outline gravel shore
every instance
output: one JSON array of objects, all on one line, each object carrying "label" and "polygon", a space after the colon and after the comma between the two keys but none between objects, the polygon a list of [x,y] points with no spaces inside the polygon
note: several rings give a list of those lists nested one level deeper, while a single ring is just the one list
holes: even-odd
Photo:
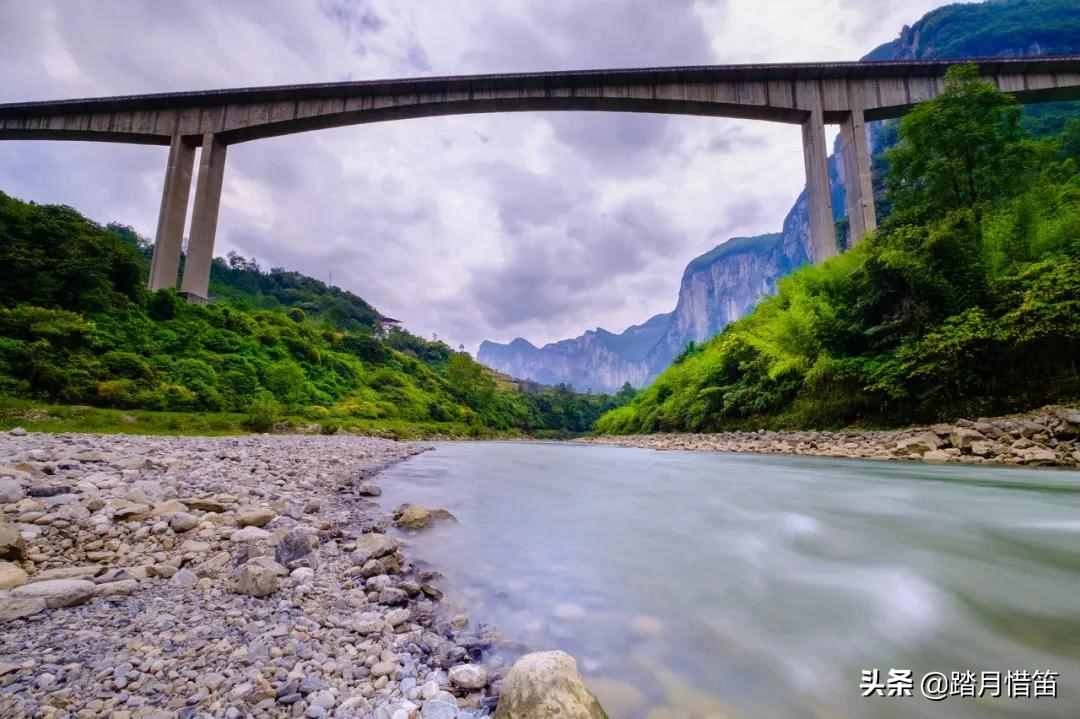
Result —
[{"label": "gravel shore", "polygon": [[115,719],[182,717],[374,717],[378,719],[462,719],[488,714],[497,697],[500,674],[478,661],[492,639],[469,630],[467,618],[442,613],[437,573],[418,568],[390,528],[391,519],[371,498],[380,492],[369,480],[381,468],[425,450],[421,445],[352,436],[207,438],[29,434],[15,430],[0,436],[0,717],[108,717]]},{"label": "gravel shore", "polygon": [[1052,405],[1035,412],[996,418],[983,418],[889,431],[790,431],[725,432],[706,434],[673,433],[591,437],[578,441],[649,449],[779,454],[886,460],[917,460],[948,463],[1016,465],[1020,466],[1074,468],[1080,467],[1080,410]]}]

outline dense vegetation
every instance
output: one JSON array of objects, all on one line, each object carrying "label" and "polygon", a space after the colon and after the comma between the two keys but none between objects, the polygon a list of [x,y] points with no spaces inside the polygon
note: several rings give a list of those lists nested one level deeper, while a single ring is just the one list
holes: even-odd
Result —
[{"label": "dense vegetation", "polygon": [[[950,4],[927,13],[910,31],[917,39],[910,52],[916,59],[925,58],[957,59],[1019,54],[1068,54],[1076,51],[1077,39],[1080,35],[1080,6],[1073,0],[991,0],[987,2]],[[879,46],[865,59],[882,60],[895,58],[904,38]]]},{"label": "dense vegetation", "polygon": [[[222,413],[221,428],[241,422],[255,429],[268,429],[283,420],[320,426],[325,432],[345,427],[402,434],[439,433],[458,435],[511,431],[567,433],[586,431],[599,414],[615,405],[612,397],[576,395],[565,388],[516,387],[443,343],[427,341],[399,329],[382,331],[379,313],[359,297],[297,273],[276,269],[265,272],[253,261],[235,255],[213,262],[210,291],[217,301],[207,305],[189,305],[173,291],[150,293],[144,290],[150,249],[131,229],[119,225],[97,226],[68,207],[27,204],[0,193],[0,395],[25,401],[5,401],[6,406],[26,409],[25,400],[120,409],[189,413]],[[168,420],[170,428],[184,430],[182,415]],[[192,427],[206,428],[205,420],[188,418]]]},{"label": "dense vegetation", "polygon": [[1045,402],[1080,396],[1080,122],[1073,118],[1057,136],[1034,139],[1025,128],[1016,101],[979,79],[975,67],[961,66],[949,72],[946,91],[937,99],[919,106],[898,125],[898,144],[886,153],[886,182],[890,211],[879,230],[853,249],[818,266],[805,267],[781,282],[779,292],[705,345],[692,348],[631,403],[600,418],[597,429],[604,432],[712,430],[738,426],[826,426],[862,422],[889,424],[1025,408]]}]

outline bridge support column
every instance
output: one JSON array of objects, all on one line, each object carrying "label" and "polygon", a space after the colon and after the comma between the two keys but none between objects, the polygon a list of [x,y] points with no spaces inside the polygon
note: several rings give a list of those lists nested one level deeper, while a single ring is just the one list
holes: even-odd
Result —
[{"label": "bridge support column", "polygon": [[837,254],[836,238],[829,182],[824,117],[819,89],[813,107],[802,125],[804,157],[806,172],[807,190],[810,213],[810,231],[814,262],[821,262]]},{"label": "bridge support column", "polygon": [[208,298],[209,273],[212,260],[220,202],[227,148],[212,132],[203,135],[202,149],[185,267],[180,290],[185,294],[190,302],[206,302]]},{"label": "bridge support column", "polygon": [[180,255],[196,147],[179,135],[174,135],[171,141],[160,208],[148,285],[149,290],[156,290],[176,287]]},{"label": "bridge support column", "polygon": [[848,247],[856,245],[867,233],[876,229],[877,225],[872,175],[871,156],[864,115],[861,103],[853,103],[853,109],[841,124],[842,150],[846,191],[846,204],[850,230]]}]

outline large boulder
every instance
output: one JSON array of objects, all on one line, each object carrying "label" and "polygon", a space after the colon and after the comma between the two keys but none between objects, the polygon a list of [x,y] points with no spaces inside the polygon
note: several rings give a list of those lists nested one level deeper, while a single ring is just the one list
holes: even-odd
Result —
[{"label": "large boulder", "polygon": [[18,560],[25,558],[25,543],[17,527],[0,521],[0,560]]},{"label": "large boulder", "polygon": [[51,609],[74,606],[84,603],[94,596],[96,588],[94,582],[82,579],[54,579],[27,584],[12,590],[12,596],[17,598],[36,599],[44,600],[46,606]]},{"label": "large boulder", "polygon": [[926,431],[899,440],[896,445],[895,449],[895,453],[900,455],[923,454],[927,452],[940,449],[946,443],[934,432]]},{"label": "large boulder", "polygon": [[560,651],[529,653],[515,663],[503,681],[500,698],[495,714],[495,719],[607,719],[607,715],[596,698],[587,687],[578,673],[576,662],[570,655]]},{"label": "large boulder", "polygon": [[957,426],[950,436],[950,440],[953,447],[966,451],[971,449],[972,445],[976,442],[983,442],[988,438],[975,429]]},{"label": "large boulder", "polygon": [[424,529],[437,520],[453,520],[457,519],[448,511],[443,509],[431,509],[417,504],[406,504],[397,509],[394,515],[395,524],[398,528],[414,530]]}]

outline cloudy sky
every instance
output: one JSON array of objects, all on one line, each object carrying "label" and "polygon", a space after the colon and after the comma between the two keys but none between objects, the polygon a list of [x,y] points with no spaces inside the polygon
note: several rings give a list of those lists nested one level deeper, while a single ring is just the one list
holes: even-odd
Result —
[{"label": "cloudy sky", "polygon": [[[229,153],[215,254],[234,250],[267,266],[298,269],[356,292],[421,335],[437,335],[472,351],[481,340],[525,337],[538,344],[601,326],[616,331],[674,306],[681,270],[691,258],[734,236],[776,231],[804,182],[799,128],[734,120],[606,113],[514,113],[419,119],[322,131],[236,145]],[[409,76],[687,64],[855,60],[943,1],[939,0],[472,0],[460,3],[411,0],[89,1],[0,2],[0,102]],[[23,199],[72,205],[99,222],[120,221],[153,236],[167,148],[71,142],[0,142],[0,189]]]}]

